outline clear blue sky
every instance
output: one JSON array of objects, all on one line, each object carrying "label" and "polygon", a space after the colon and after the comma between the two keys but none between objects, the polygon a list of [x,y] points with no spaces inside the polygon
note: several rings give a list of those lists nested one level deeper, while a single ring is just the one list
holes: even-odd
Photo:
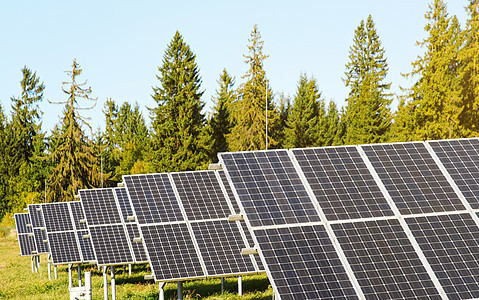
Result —
[{"label": "clear blue sky", "polygon": [[[424,37],[425,14],[429,0],[404,0],[284,1],[52,1],[2,1],[0,6],[0,103],[9,111],[11,97],[20,95],[21,68],[25,65],[37,73],[46,86],[44,97],[53,101],[64,101],[67,97],[61,92],[62,82],[67,80],[64,70],[70,70],[73,58],[77,59],[84,71],[82,78],[87,80],[98,100],[95,110],[88,113],[93,128],[104,127],[104,117],[101,111],[107,98],[113,98],[117,103],[137,101],[149,123],[147,108],[156,105],[151,97],[153,86],[159,85],[156,76],[166,47],[177,29],[196,54],[205,92],[203,97],[209,112],[212,105],[211,98],[215,93],[220,72],[224,68],[236,78],[236,87],[242,82],[241,77],[247,69],[243,56],[247,51],[248,39],[254,24],[258,24],[264,43],[264,52],[270,56],[265,63],[265,69],[273,90],[294,97],[299,76],[302,72],[315,77],[325,99],[334,101],[341,107],[348,92],[342,81],[354,32],[360,21],[371,13],[388,59],[389,71],[387,80],[393,83],[391,92],[399,94],[399,86],[407,87],[412,84],[399,74],[410,72],[410,63],[424,50],[414,44]],[[45,102],[40,106],[44,113],[43,128],[49,131],[59,120],[63,107]],[[456,14],[464,27],[466,18],[464,8],[468,0],[446,0],[450,14]]]}]

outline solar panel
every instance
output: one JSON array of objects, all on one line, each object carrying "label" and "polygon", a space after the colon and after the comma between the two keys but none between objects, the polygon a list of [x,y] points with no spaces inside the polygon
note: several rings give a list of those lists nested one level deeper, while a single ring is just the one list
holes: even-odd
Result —
[{"label": "solar panel", "polygon": [[83,211],[82,206],[80,201],[72,201],[74,202],[69,202],[71,212],[72,212],[73,219],[74,225],[76,230],[87,230],[87,226],[85,222],[81,220],[85,220],[85,217]]},{"label": "solar panel", "polygon": [[400,212],[405,215],[410,214],[418,214],[464,210],[465,208],[461,201],[432,157],[423,142],[413,142],[411,143],[381,144],[361,146]]},{"label": "solar panel", "polygon": [[143,244],[134,241],[135,238],[140,238],[141,236],[139,230],[138,225],[135,220],[128,220],[128,216],[129,217],[134,215],[128,195],[126,188],[115,188],[114,190],[117,202],[120,208],[121,215],[123,224],[124,224],[127,235],[132,248],[135,263],[143,263],[148,262],[148,258],[145,251]]},{"label": "solar panel", "polygon": [[42,241],[47,240],[45,229],[45,224],[44,222],[40,204],[29,204],[28,207],[30,217],[32,226],[34,239],[36,247],[37,254],[43,254],[50,253],[49,244]]},{"label": "solar panel", "polygon": [[70,202],[59,202],[57,203],[47,203],[41,205],[41,209],[45,223],[46,233],[47,237],[53,264],[63,264],[82,263],[83,261],[79,241],[75,229],[72,215],[70,211]]},{"label": "solar panel", "polygon": [[134,175],[124,176],[123,180],[127,188],[135,213],[139,225],[155,223],[180,221],[184,220],[172,186],[169,180],[168,174],[148,174],[146,175]]},{"label": "solar panel", "polygon": [[[20,234],[32,233],[31,221],[29,213],[18,213],[14,215],[15,222],[17,233]],[[26,225],[31,224],[28,226]]]},{"label": "solar panel", "polygon": [[331,224],[336,236],[359,283],[366,298],[377,299],[441,299],[440,295],[428,273],[398,220],[391,219],[389,220],[376,220],[364,222],[359,222]]},{"label": "solar panel", "polygon": [[185,223],[177,223],[175,224],[152,225],[146,226],[140,226],[141,233],[150,259],[150,266],[156,281],[172,281],[199,278],[204,278],[205,274],[203,270],[191,236]]},{"label": "solar panel", "polygon": [[447,215],[428,216],[405,219],[411,229],[426,257],[437,276],[446,293],[450,299],[466,299],[479,298],[479,279],[477,275],[479,274],[479,228],[473,219],[470,214],[451,214]]},{"label": "solar panel", "polygon": [[263,226],[315,222],[321,221],[314,206],[286,150],[275,150],[273,151],[241,152],[233,153],[220,153],[219,157],[227,168],[229,176],[246,215],[252,226]]},{"label": "solar panel", "polygon": [[[239,222],[239,223],[242,228],[244,233],[247,240],[248,248],[254,248],[255,246],[255,244],[252,236],[245,222]],[[259,256],[257,255],[252,255],[256,263],[258,268],[258,272],[263,272],[266,270],[265,269],[261,260]]]},{"label": "solar panel", "polygon": [[198,171],[194,172],[190,172],[170,173],[187,216],[188,220],[202,220],[223,218],[227,218],[231,213],[230,209],[214,171]]},{"label": "solar panel", "polygon": [[235,222],[230,222],[227,220],[217,220],[206,222],[197,222],[191,223],[194,235],[199,247],[201,255],[204,261],[208,276],[218,276],[234,274],[236,273],[241,274],[256,273],[256,271],[250,257],[241,255],[241,249],[246,246],[241,236],[238,226]]},{"label": "solar panel", "polygon": [[307,225],[294,227],[282,227],[254,230],[261,252],[264,257],[272,278],[272,285],[275,285],[277,293],[281,299],[359,299],[353,286],[323,225]]},{"label": "solar panel", "polygon": [[99,266],[106,265],[114,265],[129,264],[134,262],[123,225],[119,224],[119,225],[89,226],[89,229],[96,257],[97,263]]},{"label": "solar panel", "polygon": [[102,189],[98,189],[80,190],[79,194],[86,218],[88,226],[102,225],[107,224],[116,224],[121,223],[120,214],[117,207],[114,194],[113,193],[113,189],[109,188]]},{"label": "solar panel", "polygon": [[350,146],[346,147],[309,148],[305,149],[293,149],[292,152],[307,180],[315,196],[328,220],[341,220],[388,216],[392,216],[393,212],[382,193],[355,146]]},{"label": "solar panel", "polygon": [[447,171],[451,176],[453,180],[473,209],[479,209],[479,140],[475,138],[473,139],[447,140],[435,141],[429,141],[428,143],[434,151]]},{"label": "solar panel", "polygon": [[19,244],[20,250],[20,254],[23,256],[30,256],[36,253],[36,249],[35,242],[31,225],[31,221],[29,213],[18,213],[14,214],[15,224],[18,237]]}]

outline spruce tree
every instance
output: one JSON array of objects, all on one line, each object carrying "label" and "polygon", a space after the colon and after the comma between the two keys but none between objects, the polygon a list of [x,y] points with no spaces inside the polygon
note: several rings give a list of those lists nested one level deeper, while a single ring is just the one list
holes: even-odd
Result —
[{"label": "spruce tree", "polygon": [[233,106],[233,120],[235,124],[227,138],[229,149],[233,151],[253,150],[266,149],[266,112],[268,117],[268,148],[273,148],[277,146],[279,133],[278,129],[279,115],[273,101],[272,91],[268,86],[268,82],[263,66],[264,61],[268,56],[263,53],[263,42],[259,31],[257,25],[254,25],[251,35],[248,55],[244,55],[245,61],[249,66],[248,70],[242,78],[247,81],[238,88],[238,97]]},{"label": "spruce tree", "polygon": [[296,95],[292,106],[291,113],[286,124],[287,126],[285,130],[285,146],[288,148],[292,148],[318,146],[322,146],[324,142],[322,135],[322,127],[326,113],[323,100],[315,79],[313,78],[308,79],[305,74],[301,74],[298,84]]},{"label": "spruce tree", "polygon": [[162,66],[157,69],[160,73],[157,77],[160,82],[159,86],[153,88],[154,93],[153,98],[158,105],[151,110],[152,125],[153,129],[151,149],[149,158],[153,171],[162,172],[193,170],[205,168],[209,162],[207,150],[203,142],[203,135],[206,119],[202,111],[205,103],[200,99],[203,94],[201,90],[201,79],[196,61],[196,56],[177,31],[176,33],[165,51]]},{"label": "spruce tree", "polygon": [[434,0],[426,14],[427,23],[425,29],[428,35],[419,45],[426,48],[426,52],[412,63],[413,70],[405,76],[418,79],[401,103],[396,114],[392,140],[419,140],[452,138],[464,136],[466,131],[460,117],[464,108],[460,94],[460,88],[458,72],[459,63],[458,58],[458,51],[462,43],[460,27],[457,18],[448,16],[446,4],[441,0]]},{"label": "spruce tree", "polygon": [[[78,83],[82,70],[76,60],[73,59],[72,70],[66,71],[70,81],[63,83],[68,88],[63,90],[68,96],[68,100],[61,102],[54,102],[65,105],[61,122],[52,132],[52,147],[50,151],[49,159],[52,165],[52,171],[49,178],[48,187],[49,201],[55,202],[62,201],[72,201],[79,189],[98,187],[100,179],[92,171],[96,164],[97,159],[94,155],[94,149],[89,139],[82,128],[82,124],[91,130],[86,118],[78,112],[82,109],[92,109],[96,103],[96,98],[91,97],[92,89],[85,87],[86,81],[82,83]],[[82,102],[94,104],[90,106],[85,107]]]},{"label": "spruce tree", "polygon": [[292,108],[291,107],[291,103],[290,98],[285,95],[281,92],[279,99],[280,106],[279,107],[279,121],[277,124],[278,138],[277,136],[278,143],[275,147],[281,149],[287,147],[286,143],[287,143],[286,139],[287,129],[287,123],[290,117]]},{"label": "spruce tree", "polygon": [[462,101],[464,107],[459,116],[459,121],[464,129],[464,136],[479,136],[479,0],[470,0],[466,9],[468,16],[466,27],[463,32],[464,46],[459,50],[458,59],[460,63],[459,69],[460,89],[460,94]]},{"label": "spruce tree", "polygon": [[8,181],[9,177],[5,175],[7,175],[10,169],[10,163],[9,156],[7,150],[8,133],[7,132],[7,117],[5,116],[4,109],[0,103],[0,171],[2,175],[0,178],[0,219],[2,219],[5,214],[10,211],[11,207],[9,203],[7,198],[8,192]]},{"label": "spruce tree", "polygon": [[217,153],[228,151],[227,135],[230,133],[233,126],[233,121],[231,115],[231,107],[235,98],[235,94],[233,89],[234,83],[234,79],[227,72],[224,68],[218,81],[219,87],[213,100],[215,104],[212,115],[208,123],[211,129],[212,148],[210,152],[211,153],[210,157],[212,161],[217,161]]},{"label": "spruce tree", "polygon": [[363,20],[355,31],[353,42],[349,52],[349,57],[350,61],[346,64],[346,77],[344,80],[345,84],[350,90],[348,98],[344,120],[346,126],[345,130],[344,143],[348,144],[371,143],[383,142],[391,126],[391,115],[390,108],[391,100],[388,91],[391,85],[385,82],[386,76],[388,71],[388,67],[384,49],[383,49],[373,21],[370,14],[366,22]]},{"label": "spruce tree", "polygon": [[322,127],[323,142],[323,146],[332,146],[341,144],[340,129],[340,118],[338,110],[334,101],[330,101],[327,108],[327,112],[326,116],[324,120],[324,124]]}]

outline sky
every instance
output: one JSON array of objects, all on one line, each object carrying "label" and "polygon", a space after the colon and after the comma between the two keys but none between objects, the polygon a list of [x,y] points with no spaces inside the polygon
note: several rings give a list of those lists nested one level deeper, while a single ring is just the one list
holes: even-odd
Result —
[{"label": "sky", "polygon": [[[410,87],[413,82],[400,76],[411,71],[411,62],[425,50],[415,44],[425,38],[424,25],[429,0],[378,0],[308,1],[304,0],[286,1],[131,1],[39,1],[28,0],[24,1],[2,1],[0,7],[0,104],[10,113],[11,97],[20,96],[21,69],[25,66],[36,72],[46,87],[40,108],[43,112],[43,129],[49,131],[60,121],[63,106],[48,103],[46,99],[56,102],[69,98],[62,91],[62,82],[69,80],[65,72],[70,69],[75,58],[83,70],[80,80],[86,80],[98,100],[95,109],[84,112],[93,128],[104,129],[105,118],[102,112],[106,100],[110,98],[119,104],[125,102],[138,103],[149,124],[148,107],[154,107],[152,87],[160,85],[157,78],[165,50],[177,30],[196,55],[204,92],[205,113],[211,112],[220,74],[224,68],[236,79],[236,88],[249,67],[243,62],[253,25],[257,24],[264,42],[264,52],[269,55],[263,65],[277,100],[280,92],[294,98],[300,74],[304,73],[315,78],[324,99],[342,106],[349,92],[342,81],[356,27],[371,14],[387,58],[389,72],[386,80],[392,83],[391,93],[400,94],[400,87]],[[466,21],[466,0],[446,0],[450,15],[457,15],[463,28]]]}]

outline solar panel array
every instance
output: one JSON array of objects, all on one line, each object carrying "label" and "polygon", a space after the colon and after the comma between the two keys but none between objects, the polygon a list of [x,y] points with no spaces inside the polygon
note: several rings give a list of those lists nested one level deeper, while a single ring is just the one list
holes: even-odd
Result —
[{"label": "solar panel array", "polygon": [[134,212],[147,253],[154,277],[156,281],[172,281],[198,278],[228,276],[255,273],[260,271],[254,257],[241,255],[241,249],[249,246],[248,240],[249,232],[244,232],[240,222],[228,222],[228,216],[234,213],[235,209],[228,195],[227,187],[222,183],[221,176],[217,171],[197,171],[166,174],[129,175],[123,177],[133,208]]},{"label": "solar panel array", "polygon": [[279,299],[349,299],[353,298],[380,299],[463,299],[479,297],[479,182],[479,139],[474,139],[316,148],[229,153],[220,153],[219,159],[250,230],[275,292]]},{"label": "solar panel array", "polygon": [[135,262],[128,237],[121,217],[120,212],[115,196],[114,189],[110,188],[98,189],[80,190],[79,194],[91,240],[92,242],[97,264],[100,266],[130,264]]},{"label": "solar panel array", "polygon": [[48,245],[44,221],[43,216],[41,210],[41,204],[29,204],[28,207],[34,237],[36,248],[36,254],[45,254],[50,253],[49,245]]},{"label": "solar panel array", "polygon": [[29,213],[18,213],[14,215],[15,224],[19,243],[20,251],[21,256],[30,256],[36,254],[36,249],[35,242],[31,225],[31,221]]}]

